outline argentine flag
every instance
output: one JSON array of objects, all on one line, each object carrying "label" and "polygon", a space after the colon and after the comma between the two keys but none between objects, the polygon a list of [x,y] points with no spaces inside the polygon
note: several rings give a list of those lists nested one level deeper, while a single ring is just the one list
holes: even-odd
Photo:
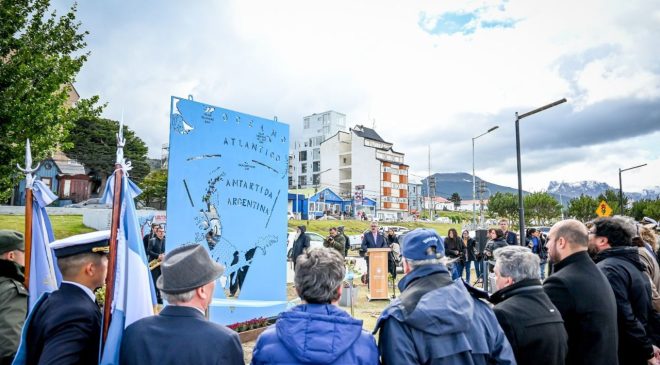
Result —
[{"label": "argentine flag", "polygon": [[[142,191],[124,174],[122,179],[120,220],[117,247],[117,262],[115,278],[115,290],[111,310],[111,319],[108,334],[103,350],[101,362],[102,365],[119,363],[120,346],[124,329],[137,320],[154,314],[153,309],[156,302],[155,288],[150,273],[140,231],[134,200]],[[108,179],[102,200],[106,203],[113,203],[115,174]]]},{"label": "argentine flag", "polygon": [[39,180],[32,181],[33,200],[32,211],[32,225],[31,229],[32,233],[30,265],[29,290],[29,309],[31,310],[43,293],[51,292],[57,290],[61,281],[61,275],[54,259],[54,255],[53,251],[49,246],[50,242],[54,241],[54,237],[50,221],[46,211],[45,207],[57,199],[47,186]]}]

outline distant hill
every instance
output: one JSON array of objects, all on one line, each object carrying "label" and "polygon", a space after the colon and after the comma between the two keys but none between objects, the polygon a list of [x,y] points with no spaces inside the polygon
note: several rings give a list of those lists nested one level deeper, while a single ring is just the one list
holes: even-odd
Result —
[{"label": "distant hill", "polygon": [[[471,200],[473,187],[472,182],[472,175],[467,173],[459,172],[457,173],[436,173],[431,176],[435,176],[436,183],[435,196],[443,197],[448,199],[456,191],[460,196],[462,200]],[[487,191],[484,196],[487,197],[498,192],[508,192],[516,194],[518,190],[515,188],[508,187],[495,184],[483,180],[486,184]],[[422,186],[422,194],[427,197],[427,179],[421,180]],[[477,175],[475,178],[477,186],[481,180]]]}]

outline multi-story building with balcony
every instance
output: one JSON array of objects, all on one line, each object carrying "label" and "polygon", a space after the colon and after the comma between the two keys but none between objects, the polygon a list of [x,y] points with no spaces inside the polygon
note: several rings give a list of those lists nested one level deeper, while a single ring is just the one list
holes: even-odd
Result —
[{"label": "multi-story building with balcony", "polygon": [[417,179],[413,178],[409,178],[408,189],[408,202],[409,212],[412,214],[417,214],[421,212],[423,208],[422,183]]},{"label": "multi-story building with balcony", "polygon": [[[358,125],[346,132],[340,131],[324,141],[321,145],[321,167],[320,186],[334,188],[344,199],[357,195],[375,200],[377,204],[376,217],[382,220],[402,220],[408,213],[408,166],[404,162],[404,154],[393,150],[393,144],[384,140],[372,129]],[[355,211],[361,211],[360,205],[356,204]]]},{"label": "multi-story building with balcony", "polygon": [[328,111],[322,113],[314,114],[304,117],[303,122],[303,131],[302,136],[299,140],[294,141],[293,150],[293,158],[290,162],[293,168],[290,172],[291,181],[290,188],[304,188],[319,187],[320,183],[320,177],[323,171],[321,169],[321,143],[329,137],[335,135],[337,132],[346,130],[346,115],[333,111]]}]

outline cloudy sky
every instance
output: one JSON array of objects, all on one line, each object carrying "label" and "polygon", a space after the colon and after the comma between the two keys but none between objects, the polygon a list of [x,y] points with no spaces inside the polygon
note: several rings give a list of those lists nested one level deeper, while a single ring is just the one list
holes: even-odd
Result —
[{"label": "cloudy sky", "polygon": [[[403,153],[414,174],[427,176],[429,145],[432,172],[472,172],[472,138],[498,124],[501,128],[476,140],[476,174],[491,182],[516,187],[515,112],[523,113],[565,97],[568,102],[521,121],[523,188],[530,191],[544,190],[550,180],[568,181],[599,180],[618,187],[618,169],[645,163],[649,166],[624,173],[624,191],[634,191],[660,185],[660,4],[655,0],[508,1],[391,1],[387,0],[279,1],[142,1],[108,0],[79,2],[78,18],[90,33],[87,40],[90,57],[74,84],[83,97],[98,95],[108,104],[104,117],[119,119],[123,108],[125,121],[148,144],[152,158],[160,155],[160,146],[168,140],[170,96],[193,96],[195,100],[263,117],[278,116],[279,120],[290,124],[293,139],[300,134],[303,116],[332,109],[346,114],[350,125],[363,124],[374,128]],[[65,10],[73,1],[55,0],[54,7]]]}]

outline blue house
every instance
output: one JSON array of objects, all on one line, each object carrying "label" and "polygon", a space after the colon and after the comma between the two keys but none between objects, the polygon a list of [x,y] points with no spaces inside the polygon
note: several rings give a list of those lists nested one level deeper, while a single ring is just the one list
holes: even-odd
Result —
[{"label": "blue house", "polygon": [[325,215],[339,218],[343,215],[346,217],[356,217],[357,212],[363,213],[370,219],[376,216],[376,210],[377,204],[375,200],[370,198],[365,197],[360,204],[356,206],[353,199],[343,199],[330,188],[325,188],[315,193],[311,194],[288,193],[288,197],[289,211],[299,215],[304,220],[313,219],[317,219]]},{"label": "blue house", "polygon": [[[42,161],[34,175],[35,180],[39,180],[51,189],[52,192],[60,198],[52,204],[61,206],[88,199],[90,194],[90,178],[86,173],[84,166],[78,162],[69,158],[64,153],[58,152]],[[20,206],[25,205],[25,190],[26,182],[24,178],[13,190],[12,204]]]}]

